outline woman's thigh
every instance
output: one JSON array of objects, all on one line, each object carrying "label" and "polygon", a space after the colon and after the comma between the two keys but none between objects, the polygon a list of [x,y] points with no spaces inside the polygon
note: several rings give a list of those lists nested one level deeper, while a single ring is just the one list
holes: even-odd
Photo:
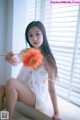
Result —
[{"label": "woman's thigh", "polygon": [[9,85],[11,84],[14,88],[15,87],[16,90],[18,94],[18,101],[20,101],[27,105],[34,106],[35,106],[36,100],[36,96],[35,95],[26,84],[22,81],[17,80],[13,78],[9,80],[6,82],[10,84]]}]

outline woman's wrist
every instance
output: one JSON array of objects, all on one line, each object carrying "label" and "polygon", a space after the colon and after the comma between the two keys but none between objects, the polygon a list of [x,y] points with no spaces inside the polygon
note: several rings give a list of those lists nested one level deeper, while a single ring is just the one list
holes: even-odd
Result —
[{"label": "woman's wrist", "polygon": [[59,114],[59,113],[58,109],[57,111],[54,111],[54,114]]}]

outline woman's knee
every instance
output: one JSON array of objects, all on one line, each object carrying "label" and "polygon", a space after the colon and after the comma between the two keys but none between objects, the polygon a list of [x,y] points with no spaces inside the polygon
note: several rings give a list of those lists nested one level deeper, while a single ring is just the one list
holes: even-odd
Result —
[{"label": "woman's knee", "polygon": [[5,87],[6,93],[10,93],[10,96],[13,92],[14,95],[17,95],[17,91],[15,87],[15,79],[11,79],[7,80]]},{"label": "woman's knee", "polygon": [[11,77],[11,79],[7,80],[5,85],[5,89],[9,89],[14,87],[14,81]]}]

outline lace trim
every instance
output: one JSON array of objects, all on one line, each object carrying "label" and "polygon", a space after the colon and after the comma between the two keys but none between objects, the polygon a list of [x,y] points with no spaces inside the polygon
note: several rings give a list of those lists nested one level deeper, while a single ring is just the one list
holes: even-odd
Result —
[{"label": "lace trim", "polygon": [[49,78],[48,81],[51,82],[55,83],[55,80]]}]

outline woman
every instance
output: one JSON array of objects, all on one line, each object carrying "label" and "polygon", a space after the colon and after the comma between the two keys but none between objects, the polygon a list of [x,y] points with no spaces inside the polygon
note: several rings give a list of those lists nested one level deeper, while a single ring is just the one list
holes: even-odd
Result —
[{"label": "woman", "polygon": [[[32,106],[41,111],[44,111],[47,106],[46,104],[48,100],[49,96],[49,94],[52,102],[52,103],[54,111],[53,117],[52,115],[53,120],[61,120],[60,118],[56,95],[55,86],[54,82],[55,82],[57,75],[57,68],[55,59],[52,53],[48,43],[45,29],[44,25],[39,21],[32,21],[27,27],[25,32],[26,44],[27,42],[30,46],[30,48],[32,48],[39,49],[41,52],[43,56],[43,64],[41,64],[38,68],[34,69],[35,68],[30,68],[23,66],[22,67],[17,77],[18,78],[9,78],[11,79],[7,80],[5,87],[4,86],[1,88],[5,89],[2,95],[3,97],[6,92],[7,104],[7,110],[9,111],[10,117],[9,115],[9,120],[12,120],[12,118],[16,102],[19,101],[20,101],[27,105]],[[20,54],[18,55],[18,59],[14,56],[13,52],[8,52],[8,53],[5,59],[6,59],[7,62],[15,66],[19,64],[22,60],[21,54],[26,52],[27,50],[26,48],[25,50],[21,50]]]}]

